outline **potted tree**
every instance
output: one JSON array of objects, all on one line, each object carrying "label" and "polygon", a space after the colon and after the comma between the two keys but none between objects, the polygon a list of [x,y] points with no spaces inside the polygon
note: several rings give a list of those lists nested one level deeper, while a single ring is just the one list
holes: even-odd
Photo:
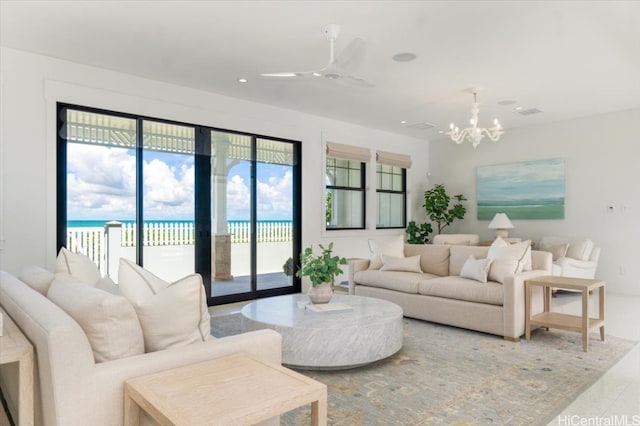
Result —
[{"label": "potted tree", "polygon": [[410,221],[406,229],[406,233],[408,234],[407,243],[410,244],[427,244],[429,241],[429,234],[432,233],[432,227],[430,223],[423,223],[418,225],[415,221]]},{"label": "potted tree", "polygon": [[[453,196],[448,195],[443,184],[438,184],[424,193],[424,202],[423,207],[429,219],[437,223],[438,231],[439,235],[445,227],[450,225],[456,219],[463,219],[467,209],[460,203],[467,200],[461,193]],[[450,207],[451,200],[455,200],[454,204]]]},{"label": "potted tree", "polygon": [[346,259],[341,257],[332,255],[333,243],[330,243],[326,248],[322,245],[318,245],[322,251],[319,255],[313,254],[313,245],[304,249],[300,256],[300,269],[296,272],[296,276],[301,277],[308,276],[311,282],[312,286],[309,290],[308,294],[312,303],[328,303],[332,296],[333,292],[332,288],[336,275],[343,273],[340,265],[348,264]]}]

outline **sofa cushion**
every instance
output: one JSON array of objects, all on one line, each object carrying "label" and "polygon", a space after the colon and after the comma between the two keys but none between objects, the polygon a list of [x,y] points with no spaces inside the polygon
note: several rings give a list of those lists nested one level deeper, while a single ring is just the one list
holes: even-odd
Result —
[{"label": "sofa cushion", "polygon": [[449,261],[450,251],[449,246],[444,245],[424,244],[406,244],[404,247],[404,255],[408,257],[420,255],[420,265],[423,272],[439,276],[445,276],[449,275]]},{"label": "sofa cushion", "polygon": [[483,259],[477,259],[473,256],[470,256],[464,264],[462,268],[460,273],[460,277],[474,280],[483,283],[487,283],[487,278],[492,261],[492,259],[485,258]]},{"label": "sofa cushion", "polygon": [[103,362],[127,357],[144,353],[144,341],[141,327],[134,309],[130,302],[123,297],[114,295],[81,282],[64,276],[55,280],[50,287],[47,295],[49,299],[63,310],[79,324],[88,338],[96,362]]},{"label": "sofa cushion", "polygon": [[423,272],[420,266],[420,257],[419,255],[408,257],[395,257],[393,256],[381,255],[383,264],[379,271],[401,271],[419,273]]},{"label": "sofa cushion", "polygon": [[474,256],[476,258],[486,258],[489,248],[482,246],[460,246],[454,245],[452,246],[445,246],[450,249],[449,270],[448,275],[455,276],[459,276],[463,265],[470,256]]},{"label": "sofa cushion", "polygon": [[566,253],[566,257],[586,261],[590,260],[590,256],[593,249],[594,245],[593,241],[586,239],[580,239],[578,240],[574,240],[570,242]]},{"label": "sofa cushion", "polygon": [[369,247],[371,254],[369,269],[380,269],[383,263],[381,256],[386,255],[396,257],[404,257],[404,235],[399,235],[391,238],[371,239],[368,240]]},{"label": "sofa cushion", "polygon": [[119,268],[119,284],[121,292],[134,306],[144,335],[145,349],[148,352],[204,341],[210,338],[210,319],[202,279],[199,274],[193,274],[169,284],[133,262],[121,258]]},{"label": "sofa cushion", "polygon": [[430,274],[420,274],[408,272],[391,271],[365,270],[354,273],[354,280],[358,285],[362,285],[388,289],[407,293],[416,294],[418,290],[418,285],[422,280],[437,277]]},{"label": "sofa cushion", "polygon": [[93,286],[101,279],[101,275],[97,266],[89,257],[81,253],[75,253],[68,250],[64,247],[62,247],[56,259],[55,269],[55,273],[65,273],[84,282]]},{"label": "sofa cushion", "polygon": [[555,261],[561,258],[566,256],[566,254],[569,246],[568,242],[563,244],[549,245],[540,246],[540,250],[550,252],[552,255],[552,260]]},{"label": "sofa cushion", "polygon": [[418,288],[419,294],[437,297],[460,300],[471,302],[488,304],[502,306],[504,297],[503,294],[503,286],[495,282],[480,283],[476,281],[456,276],[449,276],[420,281]]},{"label": "sofa cushion", "polygon": [[32,265],[23,269],[19,275],[18,278],[29,286],[43,295],[46,296],[50,286],[56,276],[55,274],[39,266]]}]

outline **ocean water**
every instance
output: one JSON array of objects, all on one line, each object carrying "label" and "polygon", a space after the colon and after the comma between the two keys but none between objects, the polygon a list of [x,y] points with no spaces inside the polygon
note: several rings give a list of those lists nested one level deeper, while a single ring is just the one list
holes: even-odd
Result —
[{"label": "ocean water", "polygon": [[[68,220],[68,228],[87,227],[95,228],[96,227],[103,228],[106,223],[113,220]],[[188,224],[193,223],[193,221],[187,220],[149,220],[144,223],[161,223],[184,224]],[[258,221],[258,223],[289,223],[293,221],[284,219],[282,220],[268,220]],[[249,220],[229,220],[228,223],[233,224],[249,223]],[[136,220],[116,220],[119,222],[126,224],[134,224]]]}]

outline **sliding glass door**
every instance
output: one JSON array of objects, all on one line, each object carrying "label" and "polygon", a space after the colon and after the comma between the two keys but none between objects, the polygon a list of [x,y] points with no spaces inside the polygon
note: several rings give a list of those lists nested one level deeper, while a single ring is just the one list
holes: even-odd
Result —
[{"label": "sliding glass door", "polygon": [[166,281],[171,282],[196,271],[202,275],[209,304],[225,303],[299,291],[301,282],[285,274],[285,265],[297,264],[297,254],[300,250],[300,177],[299,142],[272,138],[83,107],[59,104],[58,173],[58,246],[85,253],[97,263],[102,273],[117,281],[119,258],[125,258],[136,262]]}]

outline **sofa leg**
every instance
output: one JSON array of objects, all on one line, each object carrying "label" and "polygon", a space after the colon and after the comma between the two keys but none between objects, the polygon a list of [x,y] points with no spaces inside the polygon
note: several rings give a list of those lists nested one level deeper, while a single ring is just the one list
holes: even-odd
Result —
[{"label": "sofa leg", "polygon": [[520,341],[519,337],[512,337],[504,336],[504,340],[506,341],[513,342],[518,342]]}]

